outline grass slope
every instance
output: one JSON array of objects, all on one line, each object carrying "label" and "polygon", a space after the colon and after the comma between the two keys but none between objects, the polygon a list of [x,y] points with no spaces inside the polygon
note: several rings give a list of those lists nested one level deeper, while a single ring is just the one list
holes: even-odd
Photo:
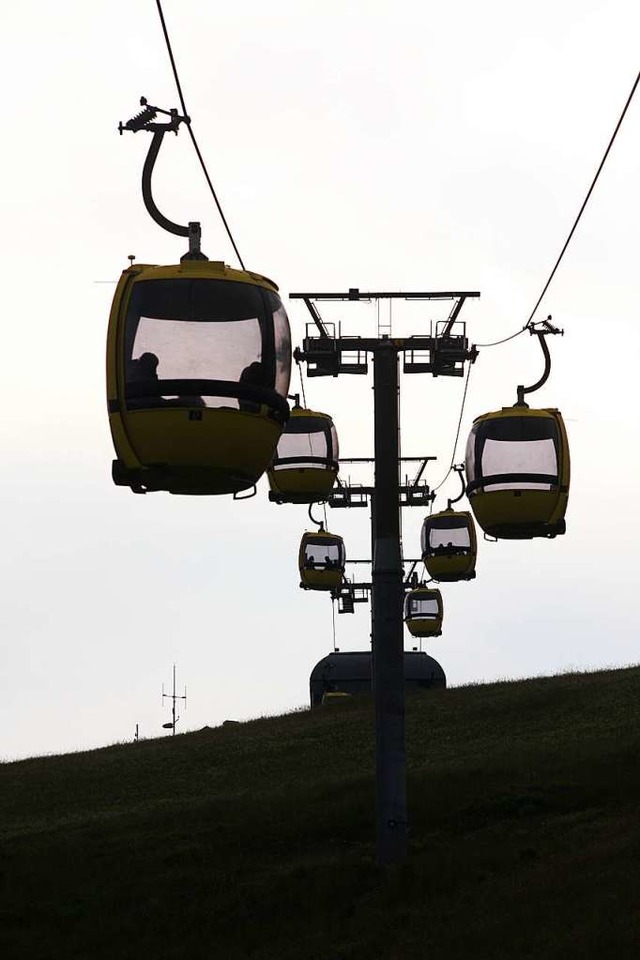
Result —
[{"label": "grass slope", "polygon": [[309,960],[511,958],[636,958],[640,953],[640,668],[429,692],[407,700],[411,856],[405,867],[385,874],[373,866],[373,710],[371,700],[353,701],[336,707],[77,754],[0,765],[0,864],[2,871],[0,955],[6,960],[110,960],[182,958]]}]

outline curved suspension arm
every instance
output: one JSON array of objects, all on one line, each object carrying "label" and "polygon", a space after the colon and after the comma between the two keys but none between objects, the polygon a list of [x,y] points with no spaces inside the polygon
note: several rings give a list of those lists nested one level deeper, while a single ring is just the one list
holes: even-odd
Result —
[{"label": "curved suspension arm", "polygon": [[308,513],[310,520],[319,527],[322,532],[324,526],[323,522],[315,519],[312,513],[313,502],[309,506]]},{"label": "curved suspension arm", "polygon": [[456,472],[459,477],[461,484],[461,491],[457,497],[453,499],[448,499],[448,505],[447,509],[451,509],[452,505],[458,502],[462,499],[466,492],[466,485],[463,476],[464,465],[462,464],[453,467],[454,471]]},{"label": "curved suspension arm", "polygon": [[[140,102],[144,109],[125,124],[120,123],[118,129],[121,134],[126,130],[134,132],[144,130],[154,133],[145,161],[142,174],[142,193],[145,206],[150,216],[160,227],[177,236],[189,237],[189,251],[181,259],[207,260],[207,258],[200,250],[201,229],[199,222],[189,222],[186,227],[170,220],[161,213],[153,199],[151,181],[154,167],[165,132],[171,131],[177,134],[181,122],[190,123],[190,117],[179,115],[176,109],[166,110],[148,104],[146,98],[142,97]],[[168,122],[156,122],[156,118],[159,113],[169,117]]]},{"label": "curved suspension arm", "polygon": [[550,322],[552,317],[550,315],[546,320],[542,322],[543,329],[536,329],[533,326],[529,327],[530,333],[537,336],[545,359],[545,367],[542,376],[533,385],[526,387],[519,385],[517,388],[517,406],[526,406],[524,399],[525,394],[534,392],[544,385],[550,375],[551,367],[551,358],[549,349],[546,342],[545,337],[550,334],[559,334],[563,335],[564,331],[553,326]]},{"label": "curved suspension arm", "polygon": [[155,130],[145,161],[142,174],[142,193],[146,209],[154,221],[165,230],[176,235],[184,237],[189,237],[189,227],[177,224],[170,220],[162,214],[155,203],[152,195],[151,180],[153,170],[166,129]]}]

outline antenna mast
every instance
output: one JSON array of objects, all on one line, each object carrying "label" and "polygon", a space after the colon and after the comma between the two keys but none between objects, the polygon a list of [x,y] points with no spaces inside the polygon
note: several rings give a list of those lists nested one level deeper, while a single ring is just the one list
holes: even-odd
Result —
[{"label": "antenna mast", "polygon": [[164,692],[164,684],[162,688],[162,700],[163,706],[165,697],[172,700],[172,720],[162,725],[163,729],[172,729],[172,735],[175,736],[176,730],[176,724],[180,718],[176,716],[176,700],[185,700],[184,706],[186,711],[186,700],[187,702],[186,686],[185,686],[183,695],[176,695],[176,666],[174,662],[173,667],[173,678],[172,693],[168,694]]}]

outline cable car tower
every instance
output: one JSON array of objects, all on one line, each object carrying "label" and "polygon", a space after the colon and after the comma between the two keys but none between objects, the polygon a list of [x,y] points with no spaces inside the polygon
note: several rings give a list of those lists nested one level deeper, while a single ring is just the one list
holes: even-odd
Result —
[{"label": "cable car tower", "polygon": [[[352,287],[345,293],[292,293],[289,298],[303,300],[314,322],[308,325],[302,347],[294,352],[295,360],[306,362],[309,377],[367,374],[369,353],[373,358],[374,426],[374,486],[351,488],[341,483],[326,499],[331,507],[371,506],[372,578],[371,584],[373,673],[376,725],[376,824],[378,864],[389,865],[402,862],[406,858],[408,834],[404,718],[404,642],[403,631],[404,572],[401,542],[400,507],[427,504],[432,494],[421,478],[429,458],[425,458],[413,483],[400,484],[399,359],[402,355],[404,374],[429,373],[433,376],[463,376],[466,362],[474,362],[478,351],[467,341],[465,324],[457,319],[466,299],[480,297],[478,292],[362,292]],[[381,319],[380,301],[454,301],[447,320],[438,322],[429,334],[395,338]],[[378,305],[378,337],[343,336],[333,325],[324,323],[316,303],[325,301],[374,302]]]}]

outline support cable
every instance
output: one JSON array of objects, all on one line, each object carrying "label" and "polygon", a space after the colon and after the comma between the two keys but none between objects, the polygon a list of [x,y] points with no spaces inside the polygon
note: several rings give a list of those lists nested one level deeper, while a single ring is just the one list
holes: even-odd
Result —
[{"label": "support cable", "polygon": [[335,599],[332,595],[332,621],[333,643],[333,652],[337,652],[336,633],[336,627],[335,604]]},{"label": "support cable", "polygon": [[302,366],[300,360],[296,359],[296,363],[298,370],[299,375],[304,408],[307,409],[306,397],[305,395],[304,382],[302,370]]},{"label": "support cable", "polygon": [[[469,362],[468,366],[461,406],[450,465],[446,474],[438,485],[432,489],[433,495],[442,487],[454,468],[456,457],[457,448],[468,390],[470,375],[472,366]],[[433,506],[433,498],[431,501],[431,510]]]},{"label": "support cable", "polygon": [[495,346],[500,345],[513,339],[519,336],[527,330],[527,324],[520,329],[516,332],[500,340],[494,342],[481,344],[475,344],[476,347],[487,348]]},{"label": "support cable", "polygon": [[[193,131],[191,122],[187,122],[187,127],[194,148],[219,214],[221,218],[228,236],[242,269],[246,269],[221,206]],[[189,117],[180,82],[169,36],[160,0],[156,0],[156,4],[167,49],[184,117]]]},{"label": "support cable", "polygon": [[534,316],[550,285],[569,245],[601,173],[631,102],[640,81],[640,71],[636,78],[601,161],[584,200],[576,217],[572,227],[548,278],[525,326],[510,336],[496,342],[475,345],[484,348],[495,346],[503,343],[518,336],[529,328]]},{"label": "support cable", "polygon": [[527,326],[530,324],[555,274],[567,248],[573,236],[609,154],[636,89],[640,80],[640,72],[639,72],[623,109],[602,159],[569,234],[546,283],[530,315]]}]

